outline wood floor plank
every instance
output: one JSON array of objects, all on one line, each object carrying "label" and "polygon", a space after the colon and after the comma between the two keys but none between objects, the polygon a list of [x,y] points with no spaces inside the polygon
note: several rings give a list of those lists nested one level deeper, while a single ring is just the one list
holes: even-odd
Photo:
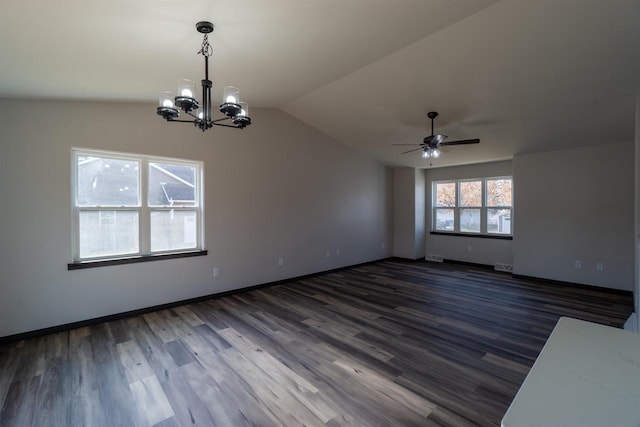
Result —
[{"label": "wood floor plank", "polygon": [[145,425],[152,426],[174,416],[174,412],[156,376],[148,376],[148,377],[137,380],[129,384],[133,399],[136,403],[136,407],[139,415],[139,419],[146,419]]},{"label": "wood floor plank", "polygon": [[139,405],[145,402],[143,400],[139,401],[135,400],[137,396],[133,394],[123,369],[117,360],[113,360],[95,365],[95,371],[98,394],[97,398],[105,419],[108,425],[117,426],[129,426],[144,427],[148,426],[146,414],[141,414],[138,410]]},{"label": "wood floor plank", "polygon": [[41,379],[38,389],[34,407],[35,407],[33,425],[70,425],[70,409],[65,399],[59,399],[58,395],[64,392],[69,387],[65,382],[71,380],[68,366],[70,361],[54,355],[47,360],[44,374]]},{"label": "wood floor plank", "polygon": [[124,368],[129,384],[146,378],[154,375],[154,372],[148,363],[139,345],[136,341],[130,340],[116,345],[119,356],[120,362]]},{"label": "wood floor plank", "polygon": [[[255,408],[259,413],[256,417],[266,426],[274,426],[279,424],[274,416],[268,411],[263,411],[255,397],[247,388],[246,384],[235,372],[231,375],[221,375],[222,378],[233,377],[232,381],[222,381],[211,376],[196,363],[191,363],[180,368],[187,381],[198,396],[206,403],[206,407],[216,426],[239,426],[252,425],[251,419],[256,415],[249,408]],[[210,365],[213,370],[221,369],[230,370],[220,356],[211,354],[215,361]],[[235,401],[238,396],[237,390],[241,390],[242,399]]]},{"label": "wood floor plank", "polygon": [[389,399],[392,403],[392,407],[403,407],[420,417],[427,418],[431,413],[436,405],[407,390],[380,374],[352,360],[337,360],[333,363],[340,367],[349,375],[357,378],[358,383],[365,387],[377,392],[381,397],[375,400],[380,403],[385,399]]},{"label": "wood floor plank", "polygon": [[166,351],[162,342],[151,330],[142,318],[128,319],[127,323],[142,351],[147,362],[152,369],[170,403],[175,415],[158,424],[163,425],[181,425],[210,426],[215,425],[204,403],[189,385],[179,369],[173,357]]},{"label": "wood floor plank", "polygon": [[282,384],[278,383],[242,354],[235,350],[222,352],[220,356],[245,382],[249,388],[249,393],[254,395],[255,399],[271,413],[281,425],[302,425],[315,426],[323,424],[317,417]]},{"label": "wood floor plank", "polygon": [[35,403],[40,380],[40,375],[28,378],[12,382],[0,411],[0,425],[4,427],[10,427],[14,426],[19,427],[33,425]]},{"label": "wood floor plank", "polygon": [[19,362],[18,358],[19,358],[18,352],[10,350],[8,344],[5,350],[0,353],[0,411],[2,408],[1,402],[5,402],[10,386],[14,380],[14,376]]},{"label": "wood floor plank", "polygon": [[101,427],[256,426],[264,427],[291,426],[497,426],[560,316],[566,315],[620,328],[633,309],[632,296],[596,288],[561,286],[466,266],[406,261],[393,259],[359,266],[258,289],[40,337],[0,345],[0,426],[43,426],[60,425]]},{"label": "wood floor plank", "polygon": [[192,327],[203,325],[204,321],[195,313],[187,306],[179,306],[181,307],[174,308],[173,311]]},{"label": "wood floor plank", "polygon": [[229,328],[221,332],[226,339],[251,362],[261,370],[263,375],[269,377],[268,381],[281,387],[286,388],[287,392],[303,405],[316,417],[325,423],[334,418],[337,414],[331,406],[331,403],[326,401],[319,393],[318,389],[294,370],[286,366],[258,345],[232,329]]},{"label": "wood floor plank", "polygon": [[65,386],[70,387],[62,392],[70,407],[69,425],[88,426],[102,426],[108,424],[108,417],[100,400],[99,379],[97,375],[98,366],[93,357],[90,334],[69,334],[69,366]]}]

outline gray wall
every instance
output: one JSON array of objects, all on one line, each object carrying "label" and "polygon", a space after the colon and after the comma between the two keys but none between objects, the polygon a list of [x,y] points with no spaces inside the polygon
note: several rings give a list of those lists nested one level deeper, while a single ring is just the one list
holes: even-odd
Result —
[{"label": "gray wall", "polygon": [[414,197],[415,203],[415,231],[414,236],[415,254],[415,258],[424,258],[426,247],[425,237],[426,229],[426,210],[428,209],[426,201],[426,174],[424,169],[416,169],[415,174],[415,193]]},{"label": "gray wall", "polygon": [[[512,240],[506,240],[452,236],[433,235],[426,233],[426,254],[443,256],[445,259],[489,265],[494,265],[495,263],[512,264]],[[503,161],[479,164],[451,167],[426,169],[426,204],[430,209],[432,194],[432,183],[436,181],[458,179],[505,176],[511,176],[513,172],[512,161]],[[425,228],[431,231],[432,213],[426,212],[427,223]],[[513,222],[514,227],[518,227],[516,211],[514,211],[515,218]],[[516,186],[514,192],[518,191]]]},{"label": "gray wall", "polygon": [[[625,144],[611,144],[569,150],[520,155],[513,159],[515,206],[514,239],[513,255],[514,273],[524,275],[632,291],[633,278],[634,192],[634,162],[633,143]],[[604,264],[604,271],[597,271],[595,265],[600,262]],[[577,259],[582,262],[582,269],[576,269],[574,263]]]},{"label": "gray wall", "polygon": [[634,313],[635,327],[630,328],[640,333],[640,93],[636,98],[635,136],[635,179],[634,183],[635,195],[635,202],[634,211],[635,215],[634,228],[634,288],[635,309]]},{"label": "gray wall", "polygon": [[[217,128],[204,133],[187,124],[168,124],[155,115],[155,105],[143,104],[0,100],[0,336],[4,336],[253,285],[383,258],[392,255],[393,180],[392,171],[278,110],[252,108],[254,125],[244,130]],[[70,150],[74,146],[200,160],[205,162],[205,243],[209,256],[69,271],[66,264],[71,261]],[[213,267],[219,268],[220,276],[213,278]],[[284,257],[284,265],[279,268],[277,260]]]},{"label": "gray wall", "polygon": [[424,239],[425,227],[425,176],[423,170],[412,168],[395,168],[393,172],[394,213],[393,218],[394,227],[393,232],[394,239],[393,254],[398,257],[410,259],[416,259],[424,257],[425,253]]}]

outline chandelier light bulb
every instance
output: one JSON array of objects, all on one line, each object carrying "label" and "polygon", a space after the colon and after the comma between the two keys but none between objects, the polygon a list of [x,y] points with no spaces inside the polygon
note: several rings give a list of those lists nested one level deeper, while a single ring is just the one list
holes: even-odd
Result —
[{"label": "chandelier light bulb", "polygon": [[423,159],[424,158],[428,158],[429,156],[429,154],[427,150],[424,150],[422,154]]},{"label": "chandelier light bulb", "polygon": [[239,102],[240,108],[241,106],[240,111],[237,115],[241,117],[248,117],[249,111],[248,104],[245,102]]},{"label": "chandelier light bulb", "polygon": [[179,80],[178,81],[178,93],[179,93],[181,97],[192,98],[194,98],[195,88],[195,83],[190,80],[186,79],[181,79]]},{"label": "chandelier light bulb", "polygon": [[440,154],[440,150],[436,148],[437,149],[433,149],[432,153],[432,157],[437,158],[438,158]]},{"label": "chandelier light bulb", "polygon": [[238,104],[236,103],[238,103],[240,99],[239,95],[239,91],[240,90],[235,87],[231,86],[226,86],[223,90],[223,95],[224,103]]},{"label": "chandelier light bulb", "polygon": [[164,91],[159,93],[159,107],[164,108],[174,108],[174,95],[172,92]]}]

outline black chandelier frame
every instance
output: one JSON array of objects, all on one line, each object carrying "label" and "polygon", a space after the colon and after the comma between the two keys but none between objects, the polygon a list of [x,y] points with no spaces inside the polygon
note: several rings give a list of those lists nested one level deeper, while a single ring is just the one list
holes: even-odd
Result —
[{"label": "black chandelier frame", "polygon": [[[214,26],[211,22],[205,21],[201,21],[196,24],[196,28],[199,33],[203,34],[203,41],[201,49],[197,53],[204,57],[205,65],[205,78],[201,80],[202,92],[202,106],[200,106],[196,98],[180,94],[174,98],[174,105],[170,106],[160,105],[157,109],[157,114],[169,122],[192,123],[196,127],[204,131],[215,126],[221,126],[239,129],[242,129],[251,124],[251,120],[243,110],[242,105],[236,102],[224,102],[220,105],[219,109],[225,116],[221,118],[212,119],[212,107],[211,92],[213,84],[209,77],[209,58],[212,54],[213,50],[208,40],[208,35],[214,31]],[[189,120],[179,119],[180,113],[177,107],[193,119]],[[194,114],[194,111],[202,107],[201,116]],[[229,120],[232,124],[222,123]]]}]

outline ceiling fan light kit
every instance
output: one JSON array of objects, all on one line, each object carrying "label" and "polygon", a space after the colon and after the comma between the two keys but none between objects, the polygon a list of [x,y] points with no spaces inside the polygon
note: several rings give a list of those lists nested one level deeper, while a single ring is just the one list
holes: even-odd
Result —
[{"label": "ceiling fan light kit", "polygon": [[425,158],[438,158],[440,155],[440,150],[436,148],[434,149],[428,148],[424,148],[423,151],[422,157]]},{"label": "ceiling fan light kit", "polygon": [[[203,42],[199,52],[205,59],[205,78],[201,80],[202,92],[202,106],[195,97],[196,91],[196,84],[190,80],[184,79],[178,80],[177,93],[174,97],[173,92],[164,91],[160,93],[157,114],[169,122],[175,122],[190,123],[204,131],[215,126],[222,126],[242,129],[251,124],[247,102],[240,101],[239,90],[232,86],[225,87],[223,91],[223,98],[219,108],[225,116],[217,119],[212,119],[212,109],[211,92],[213,84],[209,77],[209,58],[214,51],[208,41],[208,34],[213,32],[214,28],[213,23],[206,21],[196,23],[196,30],[203,35]],[[188,120],[179,119],[181,111],[192,118]],[[224,121],[229,121],[234,124],[220,123]]]},{"label": "ceiling fan light kit", "polygon": [[438,112],[432,112],[427,113],[427,117],[431,120],[431,135],[424,138],[422,143],[418,144],[392,144],[395,145],[409,145],[418,146],[418,148],[413,149],[403,152],[402,154],[410,153],[415,151],[422,150],[422,157],[426,159],[431,159],[438,158],[441,153],[440,147],[456,145],[476,144],[481,141],[478,139],[470,139],[445,142],[447,135],[437,134],[434,133],[434,119],[438,116]]}]

